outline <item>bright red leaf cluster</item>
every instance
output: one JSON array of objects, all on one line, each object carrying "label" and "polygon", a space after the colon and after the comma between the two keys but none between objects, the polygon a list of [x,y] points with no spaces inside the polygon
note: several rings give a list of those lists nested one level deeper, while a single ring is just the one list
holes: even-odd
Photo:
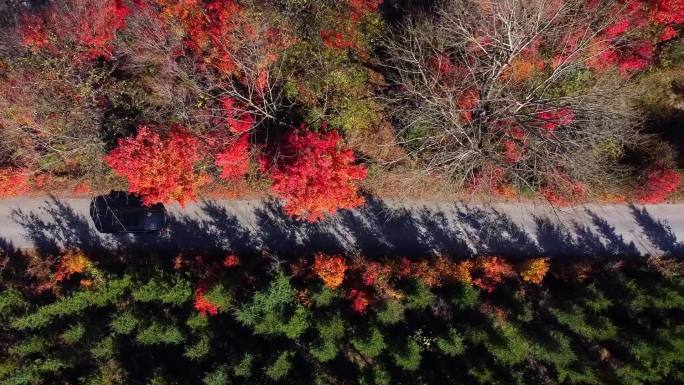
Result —
[{"label": "bright red leaf cluster", "polygon": [[[272,181],[272,190],[285,200],[284,209],[288,214],[314,222],[324,218],[325,213],[332,214],[339,209],[356,207],[364,203],[364,198],[358,194],[358,182],[366,178],[367,172],[363,166],[354,165],[355,157],[352,150],[342,146],[340,135],[335,131],[320,133],[309,131],[303,127],[289,133],[285,138],[282,153],[276,158],[274,167],[269,170]],[[264,171],[268,170],[268,160],[262,159],[262,167]]]},{"label": "bright red leaf cluster", "polygon": [[645,174],[645,180],[638,192],[637,198],[640,203],[647,203],[649,204],[660,203],[666,200],[668,196],[678,190],[682,179],[680,173],[662,164],[656,164],[647,170]]},{"label": "bright red leaf cluster", "polygon": [[196,188],[199,182],[193,171],[194,164],[199,160],[197,139],[185,129],[178,126],[172,127],[167,136],[163,138],[157,131],[142,125],[134,137],[120,139],[117,147],[106,157],[106,161],[113,170],[128,181],[130,191],[141,195],[145,204],[149,205],[161,202],[176,200],[183,205],[187,201],[196,198]]},{"label": "bright red leaf cluster", "polygon": [[80,60],[91,60],[99,58],[111,59],[114,51],[114,43],[116,32],[124,28],[126,18],[130,12],[129,8],[119,0],[67,0],[64,8],[49,6],[39,16],[31,15],[24,18],[21,30],[23,44],[27,47],[35,49],[47,49],[53,52],[59,52],[62,45],[74,45]]},{"label": "bright red leaf cluster", "polygon": [[249,134],[242,134],[232,141],[225,144],[221,151],[217,153],[215,157],[216,165],[221,168],[221,178],[227,180],[236,180],[243,177],[247,173],[249,166]]},{"label": "bright red leaf cluster", "polygon": [[195,291],[194,300],[194,307],[201,315],[205,317],[208,315],[217,315],[219,309],[217,305],[208,300],[205,296],[208,289],[205,284],[199,284]]},{"label": "bright red leaf cluster", "polygon": [[[659,31],[657,35],[659,42],[670,40],[678,35],[677,27],[684,23],[684,0],[625,0],[618,3],[613,9],[615,21],[602,30],[599,37],[592,42],[590,58],[587,62],[588,66],[594,70],[600,71],[616,66],[621,74],[626,77],[643,70],[652,63],[654,50],[653,40],[643,36],[653,35],[652,30]],[[641,36],[636,38],[632,36]]]}]

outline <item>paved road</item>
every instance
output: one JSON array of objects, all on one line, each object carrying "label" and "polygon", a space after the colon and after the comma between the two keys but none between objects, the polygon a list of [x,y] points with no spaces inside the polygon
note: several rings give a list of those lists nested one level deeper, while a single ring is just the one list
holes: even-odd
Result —
[{"label": "paved road", "polygon": [[96,231],[90,218],[88,199],[58,199],[46,198],[22,198],[0,201],[0,248],[36,248],[46,252],[56,252],[60,247],[101,248],[136,248],[150,251],[167,248],[188,252],[204,250],[271,251],[293,255],[317,251],[333,252],[348,251],[371,256],[394,255],[423,255],[447,253],[455,256],[488,253],[510,256],[523,255],[552,255],[556,256],[661,254],[684,255],[684,246],[678,240],[684,238],[684,204],[642,206],[612,205],[592,205],[556,210],[546,205],[514,204],[473,205],[454,203],[370,199],[366,206],[357,210],[345,211],[334,217],[314,225],[297,222],[285,216],[277,202],[269,200],[237,200],[203,201],[181,208],[176,205],[168,206],[171,217],[169,232],[161,235],[102,235]]}]

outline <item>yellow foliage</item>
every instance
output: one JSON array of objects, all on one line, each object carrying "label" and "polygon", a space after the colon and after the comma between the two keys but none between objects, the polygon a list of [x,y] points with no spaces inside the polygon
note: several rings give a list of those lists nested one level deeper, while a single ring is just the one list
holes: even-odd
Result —
[{"label": "yellow foliage", "polygon": [[69,278],[72,275],[78,273],[82,273],[91,266],[91,262],[82,251],[67,251],[61,258],[58,264],[55,274],[55,281],[59,282]]},{"label": "yellow foliage", "polygon": [[549,270],[549,258],[536,258],[528,260],[524,263],[522,269],[521,276],[524,281],[536,284],[540,284],[545,276]]}]

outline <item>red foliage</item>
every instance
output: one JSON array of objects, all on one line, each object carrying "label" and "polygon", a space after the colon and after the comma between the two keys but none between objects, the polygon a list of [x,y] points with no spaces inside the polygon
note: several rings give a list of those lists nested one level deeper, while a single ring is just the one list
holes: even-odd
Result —
[{"label": "red foliage", "polygon": [[562,174],[557,176],[554,186],[546,186],[540,189],[540,193],[552,206],[561,207],[568,206],[572,203],[586,198],[587,191],[584,185],[580,182],[571,180],[567,175]]},{"label": "red foliage", "polygon": [[28,170],[13,168],[4,168],[0,170],[0,198],[7,198],[17,196],[25,193],[30,190],[29,181],[29,172]]},{"label": "red foliage", "polygon": [[199,160],[197,139],[186,130],[178,126],[172,127],[167,137],[163,138],[155,131],[145,126],[141,126],[135,137],[119,139],[118,146],[106,157],[106,161],[113,170],[128,181],[130,191],[141,195],[145,204],[150,205],[160,202],[167,202],[175,199],[182,205],[188,200],[196,198],[196,188],[199,182],[193,171],[194,163]]},{"label": "red foliage", "polygon": [[525,142],[527,138],[527,135],[525,131],[522,127],[518,126],[513,126],[515,127],[510,128],[507,133],[514,139],[517,140]]},{"label": "red foliage", "polygon": [[472,178],[470,179],[468,188],[472,194],[479,191],[492,192],[498,195],[509,198],[515,196],[515,192],[511,188],[505,181],[506,178],[505,171],[499,167],[492,167],[491,169],[480,172]]},{"label": "red foliage", "polygon": [[226,117],[226,123],[231,132],[238,134],[242,134],[251,130],[255,124],[255,120],[252,114],[238,107],[239,103],[234,99],[230,97],[226,97],[221,100],[221,106]]},{"label": "red foliage", "polygon": [[628,31],[631,25],[630,19],[625,17],[610,25],[603,31],[603,35],[607,38],[611,39],[622,35]]},{"label": "red foliage", "polygon": [[467,124],[471,122],[473,118],[473,112],[477,107],[480,101],[480,96],[478,91],[474,89],[468,89],[462,93],[456,102],[456,106],[460,111],[460,119],[463,124]]},{"label": "red foliage", "polygon": [[351,289],[349,297],[352,302],[352,309],[357,313],[361,314],[365,313],[370,302],[369,299],[369,294],[363,290]]},{"label": "red foliage", "polygon": [[653,0],[654,4],[651,17],[652,20],[661,25],[674,24],[684,24],[684,0]]},{"label": "red foliage", "polygon": [[586,64],[592,71],[602,72],[616,65],[620,59],[620,56],[618,51],[604,40],[594,40],[589,47],[589,57],[586,62]]},{"label": "red foliage", "polygon": [[679,33],[677,33],[679,32],[670,26],[666,26],[663,30],[660,36],[659,37],[659,41],[662,42],[670,40],[677,37]]},{"label": "red foliage", "polygon": [[450,57],[445,53],[438,53],[429,58],[427,62],[428,67],[434,75],[439,79],[453,75],[455,71],[455,67]]},{"label": "red foliage", "polygon": [[42,49],[50,44],[47,33],[44,18],[36,15],[30,15],[22,15],[21,22],[20,34],[22,38],[22,44],[26,47],[37,49]]},{"label": "red foliage", "polygon": [[247,173],[249,166],[249,134],[242,134],[235,140],[224,147],[222,151],[216,154],[216,163],[221,169],[221,179],[232,180],[241,178]]},{"label": "red foliage", "polygon": [[195,291],[194,302],[194,307],[204,318],[208,314],[213,316],[218,314],[218,306],[210,301],[204,296],[207,291],[207,288],[205,284],[199,284]]},{"label": "red foliage", "polygon": [[351,16],[354,21],[359,21],[363,18],[369,14],[377,11],[383,0],[347,0],[352,13]]},{"label": "red foliage", "polygon": [[226,268],[231,268],[236,266],[240,264],[239,258],[235,255],[234,254],[230,254],[224,259],[224,263],[223,263]]},{"label": "red foliage", "polygon": [[676,171],[662,164],[656,164],[648,169],[645,174],[645,180],[637,194],[637,198],[640,203],[645,203],[650,204],[659,203],[665,201],[669,195],[677,191],[681,183],[681,175]]},{"label": "red foliage", "polygon": [[552,206],[558,207],[562,207],[570,205],[570,201],[556,190],[549,187],[542,187],[539,192]]},{"label": "red foliage", "polygon": [[518,146],[514,141],[510,140],[505,140],[504,143],[505,150],[504,152],[504,156],[507,161],[511,163],[516,163],[522,160],[523,156],[522,152]]},{"label": "red foliage", "polygon": [[[364,203],[364,198],[358,194],[358,182],[366,178],[367,172],[363,166],[354,165],[355,157],[352,150],[342,147],[340,135],[335,131],[317,133],[305,130],[303,126],[302,129],[290,132],[286,137],[282,155],[275,159],[275,166],[269,171],[273,181],[272,190],[285,200],[284,210],[290,215],[306,219],[310,222],[315,222],[323,218],[326,213],[334,213],[337,209],[358,207]],[[262,170],[267,168],[266,159],[262,159]]]},{"label": "red foliage", "polygon": [[365,270],[362,276],[363,283],[368,286],[372,286],[380,280],[386,280],[392,272],[392,270],[390,266],[376,262],[370,262],[365,265]]},{"label": "red foliage", "polygon": [[68,279],[73,275],[79,273],[83,273],[91,264],[90,260],[85,255],[83,252],[76,252],[70,251],[62,256],[59,261],[54,276],[54,282],[61,282]]},{"label": "red foliage", "polygon": [[212,68],[225,75],[246,76],[237,64],[235,59],[242,47],[249,43],[259,47],[258,55],[260,59],[255,69],[257,73],[254,83],[258,91],[263,91],[267,85],[268,75],[267,67],[278,59],[280,52],[294,41],[280,30],[275,28],[263,28],[259,23],[259,19],[250,20],[249,16],[244,7],[234,0],[208,0],[204,1],[166,0],[154,0],[160,5],[162,14],[167,19],[171,19],[180,24],[186,33],[185,45],[195,56],[199,66]]},{"label": "red foliage", "polygon": [[649,41],[643,41],[634,48],[634,49],[630,51],[630,54],[621,58],[618,63],[618,68],[623,77],[629,77],[634,72],[640,71],[648,67],[651,63],[653,59],[653,53],[654,49],[653,44]]},{"label": "red foliage", "polygon": [[242,15],[243,9],[235,0],[184,1],[180,0],[155,0],[161,8],[162,15],[169,19],[173,19],[181,24],[187,33],[186,46],[198,56],[204,56],[207,62],[212,63],[224,73],[231,73],[237,68],[230,56],[228,50],[232,48],[233,34],[239,27],[238,19]]},{"label": "red foliage", "polygon": [[88,194],[92,192],[91,188],[89,183],[85,181],[80,181],[82,182],[79,182],[74,186],[73,191],[76,194]]},{"label": "red foliage", "polygon": [[347,267],[344,257],[338,255],[328,256],[320,253],[315,256],[315,259],[313,269],[314,273],[318,275],[323,281],[326,286],[333,289],[339,287],[344,280],[344,278]]},{"label": "red foliage", "polygon": [[473,284],[478,287],[488,292],[493,292],[503,279],[504,276],[511,274],[512,270],[512,266],[501,257],[492,256],[492,257],[481,258],[477,263],[475,273],[478,274],[477,278],[473,279]]},{"label": "red foliage", "polygon": [[125,25],[125,19],[129,13],[129,9],[122,4],[120,0],[110,0],[103,4],[99,4],[92,2],[92,8],[88,8],[88,13],[81,18],[78,39],[87,48],[83,54],[87,59],[94,59],[100,57],[111,58],[113,49],[113,42],[116,31],[122,29]]},{"label": "red foliage", "polygon": [[49,48],[54,52],[60,52],[59,48],[63,45],[75,45],[79,60],[91,60],[99,58],[111,59],[114,51],[114,40],[116,36],[116,32],[124,28],[126,18],[131,11],[119,0],[67,0],[65,8],[57,8],[50,6],[39,16],[31,16],[25,17],[21,30],[23,44],[27,47],[36,49]]},{"label": "red foliage", "polygon": [[337,31],[329,30],[321,30],[320,35],[323,41],[325,47],[334,50],[343,50],[355,47],[355,42],[349,38],[348,34],[345,34]]},{"label": "red foliage", "polygon": [[570,125],[574,120],[574,113],[571,109],[567,108],[558,108],[553,110],[543,111],[536,113],[536,118],[543,122],[542,128],[548,133],[555,131],[559,127]]}]

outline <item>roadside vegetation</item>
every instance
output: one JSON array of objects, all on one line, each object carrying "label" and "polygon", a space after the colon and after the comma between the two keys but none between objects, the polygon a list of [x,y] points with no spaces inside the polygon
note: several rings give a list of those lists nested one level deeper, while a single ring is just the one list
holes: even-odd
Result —
[{"label": "roadside vegetation", "polygon": [[453,0],[412,2],[397,0],[274,0],[270,1],[202,0],[58,0],[42,2],[9,2],[1,11],[5,26],[0,32],[0,196],[7,197],[34,191],[72,191],[80,195],[122,187],[142,195],[147,203],[191,201],[204,192],[235,196],[269,193],[284,200],[288,213],[314,222],[339,209],[362,205],[361,190],[372,194],[543,199],[557,206],[587,201],[660,203],[678,191],[680,184],[677,125],[681,125],[683,66],[681,29],[684,22],[684,3],[680,0],[595,0],[527,1]]},{"label": "roadside vegetation", "polygon": [[73,249],[51,257],[10,251],[3,254],[0,299],[0,384],[214,384],[532,384],[675,384],[684,381],[684,288],[681,262],[671,258],[585,259],[557,259],[541,258],[510,260],[495,256],[458,259],[447,257],[368,260],[359,256],[315,254],[291,260],[272,255],[173,255],[163,254],[94,256]]}]

